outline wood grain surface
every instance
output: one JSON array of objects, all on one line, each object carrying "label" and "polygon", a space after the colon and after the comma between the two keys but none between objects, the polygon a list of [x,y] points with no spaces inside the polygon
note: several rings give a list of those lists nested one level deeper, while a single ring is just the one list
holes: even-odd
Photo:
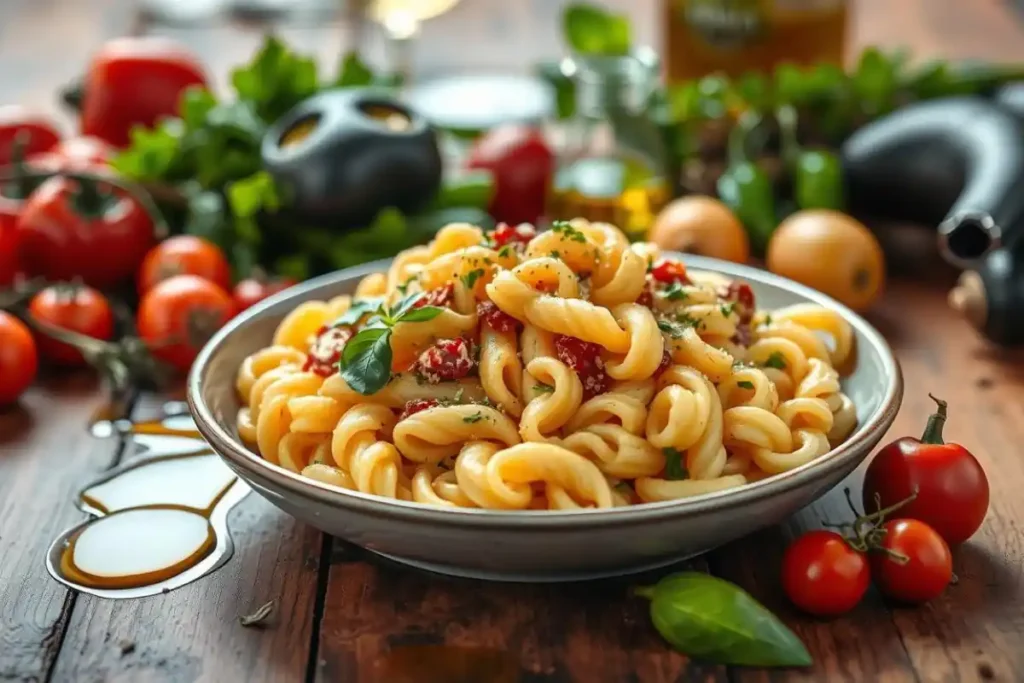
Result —
[{"label": "wood grain surface", "polygon": [[[84,374],[46,378],[14,409],[0,413],[0,680],[149,681],[498,682],[593,683],[703,681],[1024,681],[1024,495],[1024,458],[1024,353],[994,350],[946,308],[949,270],[940,268],[929,276],[894,281],[870,319],[886,335],[900,359],[907,388],[904,404],[889,436],[919,433],[931,408],[928,391],[951,401],[946,438],[970,445],[991,476],[992,506],[982,531],[954,554],[958,583],[930,605],[914,609],[890,604],[873,591],[852,614],[826,622],[796,614],[779,592],[778,565],[785,543],[803,530],[848,514],[840,486],[784,524],[730,544],[687,566],[734,580],[782,617],[808,645],[816,664],[807,671],[740,670],[696,663],[668,648],[649,624],[646,603],[629,595],[631,586],[654,577],[548,586],[485,583],[437,576],[401,567],[298,523],[252,494],[230,516],[236,556],[218,572],[171,594],[120,603],[71,594],[49,578],[42,564],[45,551],[55,534],[83,517],[73,506],[74,492],[119,460],[117,441],[92,439],[84,432],[91,414],[105,402],[99,384]],[[80,72],[87,56],[105,37],[133,31],[157,31],[185,41],[209,64],[218,82],[258,44],[264,27],[254,23],[188,27],[152,27],[139,22],[130,0],[1,0],[0,5],[0,102],[20,102],[57,113],[55,90]],[[858,0],[853,3],[852,51],[866,44],[909,45],[917,57],[965,57],[1024,60],[1024,32],[1008,5],[994,0]],[[555,21],[562,3],[551,0],[464,0],[451,13],[427,23],[414,51],[420,77],[454,69],[519,69],[562,52]],[[318,54],[325,69],[341,54],[349,35],[341,23],[295,24],[280,31],[284,38]],[[612,0],[608,4],[633,13],[638,39],[658,45],[654,0]],[[272,600],[277,604],[273,621],[264,629],[242,628],[237,618]],[[371,34],[366,42],[371,61],[385,60],[383,41]],[[138,416],[153,415],[159,400],[148,396],[137,407]],[[845,484],[858,489],[861,471]]]}]

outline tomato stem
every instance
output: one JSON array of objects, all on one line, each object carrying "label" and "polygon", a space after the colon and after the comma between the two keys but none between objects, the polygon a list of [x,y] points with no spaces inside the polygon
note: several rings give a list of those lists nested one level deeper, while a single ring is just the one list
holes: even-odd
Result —
[{"label": "tomato stem", "polygon": [[947,403],[929,393],[928,395],[937,405],[937,411],[931,415],[928,419],[925,430],[921,438],[921,443],[932,444],[944,444],[942,433],[943,428],[947,418]]},{"label": "tomato stem", "polygon": [[[844,487],[844,493],[847,503],[854,515],[853,522],[836,524],[823,521],[824,526],[839,530],[844,539],[850,547],[862,553],[874,548],[881,548],[880,537],[884,535],[885,531],[882,524],[887,516],[913,501],[917,496],[916,490],[912,495],[905,499],[885,508],[881,508],[880,496],[876,494],[875,499],[879,509],[875,512],[869,514],[859,512],[854,504],[850,487]],[[899,562],[899,558],[894,556],[895,560]]]}]

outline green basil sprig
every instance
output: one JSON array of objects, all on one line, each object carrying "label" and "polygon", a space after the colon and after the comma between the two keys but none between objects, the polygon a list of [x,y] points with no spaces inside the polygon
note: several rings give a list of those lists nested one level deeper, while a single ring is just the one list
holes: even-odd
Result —
[{"label": "green basil sprig", "polygon": [[636,593],[651,600],[650,613],[654,625],[661,635],[677,650],[692,657],[722,664],[765,667],[774,666],[809,666],[812,662],[811,656],[799,638],[768,610],[742,589],[722,579],[696,572],[682,572],[665,577],[655,585],[637,589]]},{"label": "green basil sprig", "polygon": [[[344,348],[339,364],[339,372],[350,388],[363,395],[372,395],[384,387],[390,378],[392,359],[390,340],[393,329],[399,322],[426,322],[438,316],[445,309],[435,306],[414,307],[425,293],[417,292],[405,297],[389,308],[382,300],[359,300],[353,307],[355,311],[350,316],[344,315],[334,324],[352,324],[364,315],[373,314],[366,326],[350,339]],[[371,304],[365,302],[376,302],[376,309],[370,309]]]}]

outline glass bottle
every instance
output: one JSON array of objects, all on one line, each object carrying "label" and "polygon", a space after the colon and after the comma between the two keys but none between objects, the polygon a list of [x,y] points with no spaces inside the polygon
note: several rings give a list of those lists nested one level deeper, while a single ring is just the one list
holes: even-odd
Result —
[{"label": "glass bottle", "polygon": [[646,114],[657,77],[659,65],[653,51],[641,50],[634,54],[621,57],[574,58],[570,72],[575,82],[576,116],[569,129],[570,136],[553,178],[547,201],[547,215],[550,220],[568,220],[578,217],[615,224],[634,240],[643,239],[658,213],[670,199],[670,186],[663,173],[662,147],[657,129]]},{"label": "glass bottle", "polygon": [[734,76],[750,71],[769,71],[782,62],[805,65],[823,63],[842,64],[847,28],[848,0],[662,0],[667,80],[671,83],[698,78],[716,72]]}]

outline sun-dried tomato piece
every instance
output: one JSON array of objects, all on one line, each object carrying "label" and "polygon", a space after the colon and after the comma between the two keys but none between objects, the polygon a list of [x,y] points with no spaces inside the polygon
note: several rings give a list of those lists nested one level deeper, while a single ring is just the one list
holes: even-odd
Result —
[{"label": "sun-dried tomato piece", "polygon": [[447,307],[454,301],[454,286],[451,282],[441,287],[429,291],[416,301],[413,307],[418,308],[428,306]]},{"label": "sun-dried tomato piece", "polygon": [[490,238],[495,247],[501,247],[513,243],[519,243],[524,244],[532,239],[536,236],[536,229],[528,223],[524,223],[514,227],[506,223],[502,222],[490,233]]},{"label": "sun-dried tomato piece", "polygon": [[666,284],[670,284],[674,282],[679,282],[683,284],[689,284],[690,280],[688,278],[685,265],[680,261],[661,259],[652,267],[651,272],[653,279]]},{"label": "sun-dried tomato piece", "polygon": [[307,353],[307,358],[302,369],[307,372],[313,372],[323,377],[329,377],[335,373],[345,345],[354,334],[351,328],[346,326],[333,327],[323,326],[319,330]]},{"label": "sun-dried tomato piece", "polygon": [[756,307],[756,300],[752,289],[748,283],[736,281],[732,281],[729,285],[721,288],[717,294],[722,298],[735,303],[736,311],[739,317],[740,323],[748,323],[752,320]]},{"label": "sun-dried tomato piece", "polygon": [[654,379],[658,377],[668,369],[672,363],[672,358],[668,351],[664,349],[661,361],[653,374]]},{"label": "sun-dried tomato piece", "polygon": [[475,365],[469,341],[463,338],[441,339],[421,354],[417,362],[419,374],[431,383],[460,379],[470,374]]},{"label": "sun-dried tomato piece", "polygon": [[610,388],[610,379],[605,370],[603,360],[600,355],[602,346],[566,335],[554,335],[554,342],[556,357],[576,372],[583,384],[584,400],[605,392]]},{"label": "sun-dried tomato piece", "polygon": [[646,277],[644,287],[636,302],[638,304],[649,308],[653,307],[654,282],[649,273]]},{"label": "sun-dried tomato piece", "polygon": [[481,322],[494,330],[498,332],[505,333],[514,332],[521,324],[518,320],[504,312],[492,302],[488,301],[482,301],[477,304],[477,315]]},{"label": "sun-dried tomato piece", "polygon": [[413,399],[406,403],[403,410],[398,419],[401,420],[406,418],[414,414],[434,407],[440,404],[437,399]]}]

